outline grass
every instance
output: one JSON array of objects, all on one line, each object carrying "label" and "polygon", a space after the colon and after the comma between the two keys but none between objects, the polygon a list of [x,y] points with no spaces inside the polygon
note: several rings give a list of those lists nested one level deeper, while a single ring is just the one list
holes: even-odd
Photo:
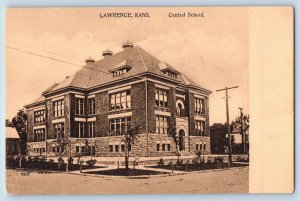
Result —
[{"label": "grass", "polygon": [[[173,166],[173,170],[178,171],[196,171],[205,170],[216,169],[229,168],[229,167],[228,163],[199,163],[197,164],[187,164],[189,165],[183,164],[179,165],[175,164]],[[148,167],[155,168],[164,169],[168,170],[172,170],[172,165],[170,164],[166,165],[158,166],[150,166]],[[232,166],[233,167],[247,166],[248,165],[242,164],[233,163]]]},{"label": "grass", "polygon": [[141,176],[154,175],[167,174],[163,172],[149,170],[131,169],[127,170],[124,168],[119,168],[121,169],[116,169],[100,171],[90,171],[85,173],[90,174],[104,175],[117,176]]}]

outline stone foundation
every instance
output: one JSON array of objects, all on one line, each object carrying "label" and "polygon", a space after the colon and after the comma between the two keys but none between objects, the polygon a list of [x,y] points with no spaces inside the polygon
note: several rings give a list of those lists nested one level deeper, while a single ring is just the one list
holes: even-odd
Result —
[{"label": "stone foundation", "polygon": [[[86,156],[91,155],[103,157],[120,157],[124,156],[125,152],[125,144],[123,141],[123,136],[109,136],[107,137],[85,138],[69,138],[70,145],[68,145],[62,150],[60,150],[59,145],[56,141],[52,140],[48,140],[43,142],[28,142],[28,154],[31,156],[41,155],[50,156]],[[172,137],[166,135],[158,134],[154,134],[140,134],[135,143],[131,147],[130,156],[134,156],[138,155],[142,157],[145,156],[153,157],[166,156],[177,156],[177,147]],[[181,152],[188,154],[195,154],[199,153],[210,154],[210,138],[205,136],[185,136],[185,150]]]}]

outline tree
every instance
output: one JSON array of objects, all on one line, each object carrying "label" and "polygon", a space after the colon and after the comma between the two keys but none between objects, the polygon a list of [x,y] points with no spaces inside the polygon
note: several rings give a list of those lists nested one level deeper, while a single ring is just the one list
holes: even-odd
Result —
[{"label": "tree", "polygon": [[175,142],[177,151],[176,155],[177,153],[178,158],[177,162],[179,162],[180,153],[179,150],[179,133],[178,135],[176,126],[173,126],[173,127],[170,132],[171,136],[172,137],[174,142]]},{"label": "tree", "polygon": [[233,121],[232,120],[232,124],[233,128],[241,128],[241,125],[243,125],[243,130],[244,132],[248,132],[249,128],[249,125],[250,119],[249,115],[243,115],[242,119],[242,121],[240,116],[238,117]]},{"label": "tree", "polygon": [[56,141],[57,141],[60,153],[61,158],[64,154],[66,150],[66,147],[69,146],[69,142],[70,144],[68,137],[63,137],[65,136],[58,135],[58,137]]},{"label": "tree", "polygon": [[[64,157],[63,156],[66,150],[66,147],[69,146],[69,151],[70,155],[68,161],[69,161],[73,160],[71,158],[71,143],[68,138],[69,137],[66,137],[61,133],[59,131],[58,135],[58,139],[57,137],[56,141],[58,144],[59,149],[60,153],[60,157]],[[67,172],[69,168],[69,162],[67,162],[66,169]],[[45,148],[47,149],[47,147]],[[47,152],[47,150],[45,151]]]},{"label": "tree", "polygon": [[[244,115],[241,117],[242,116],[237,117],[233,122],[232,120],[232,127],[235,128],[239,128],[241,129],[241,133],[244,137],[248,131],[249,133],[249,127],[250,119],[249,115]],[[246,153],[246,138],[245,140],[243,136],[243,142],[244,145],[243,152]]]},{"label": "tree", "polygon": [[127,171],[129,168],[129,156],[131,149],[132,145],[135,144],[136,141],[138,137],[138,135],[140,131],[140,127],[137,125],[133,124],[129,125],[131,124],[127,125],[127,129],[126,130],[124,126],[122,129],[121,134],[125,135],[124,136],[123,141],[125,144],[125,167]]},{"label": "tree", "polygon": [[22,110],[19,110],[16,116],[12,118],[11,124],[17,131],[19,135],[20,139],[20,152],[22,155],[26,155],[27,149],[27,136],[26,127],[27,115],[24,109],[20,109]]}]

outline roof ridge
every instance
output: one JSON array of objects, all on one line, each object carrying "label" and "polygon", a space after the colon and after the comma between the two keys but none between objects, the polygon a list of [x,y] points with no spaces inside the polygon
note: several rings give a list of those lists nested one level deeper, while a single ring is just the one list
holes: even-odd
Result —
[{"label": "roof ridge", "polygon": [[140,56],[144,65],[145,69],[148,70],[147,66],[146,65],[143,57],[140,51],[140,47],[138,46],[136,46],[138,50]]}]

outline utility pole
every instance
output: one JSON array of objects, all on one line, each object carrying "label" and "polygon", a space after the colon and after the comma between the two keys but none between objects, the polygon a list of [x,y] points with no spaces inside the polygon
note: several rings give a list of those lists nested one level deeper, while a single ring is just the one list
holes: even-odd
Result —
[{"label": "utility pole", "polygon": [[216,90],[216,92],[223,91],[225,91],[226,105],[226,109],[227,125],[228,140],[229,156],[229,165],[231,168],[232,164],[232,149],[231,136],[229,120],[229,115],[228,98],[228,90],[236,88],[238,88],[238,86],[234,86],[236,87],[226,87],[222,89]]},{"label": "utility pole", "polygon": [[242,141],[243,143],[243,152],[245,155],[246,151],[246,139],[244,130],[243,115],[243,108],[238,108],[240,111],[241,126]]}]

